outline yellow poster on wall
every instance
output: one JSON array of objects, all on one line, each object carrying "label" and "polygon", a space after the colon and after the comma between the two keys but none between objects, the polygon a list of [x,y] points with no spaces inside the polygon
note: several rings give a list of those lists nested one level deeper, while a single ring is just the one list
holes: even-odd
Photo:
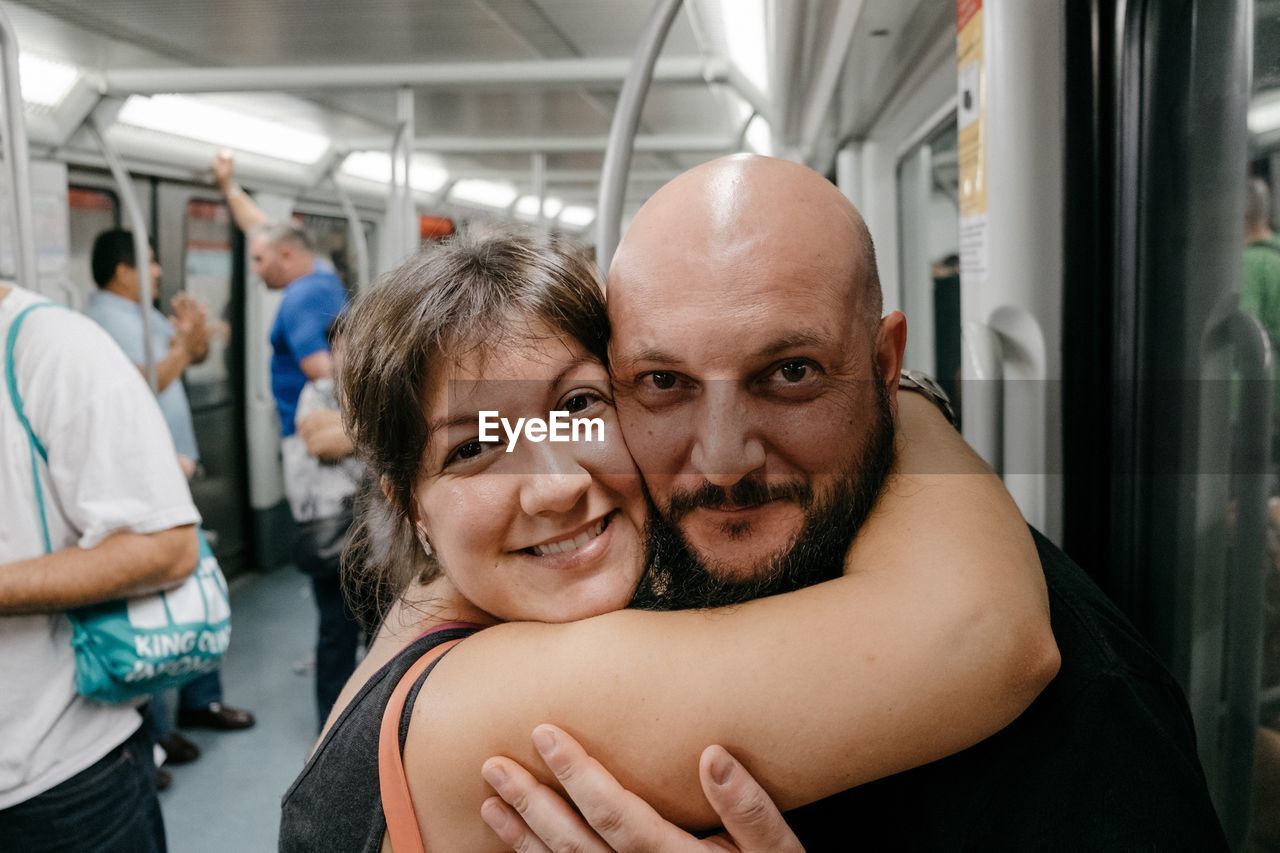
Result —
[{"label": "yellow poster on wall", "polygon": [[957,0],[958,150],[960,181],[959,191],[961,268],[964,278],[985,278],[987,270],[987,253],[986,84],[984,69],[983,0]]}]

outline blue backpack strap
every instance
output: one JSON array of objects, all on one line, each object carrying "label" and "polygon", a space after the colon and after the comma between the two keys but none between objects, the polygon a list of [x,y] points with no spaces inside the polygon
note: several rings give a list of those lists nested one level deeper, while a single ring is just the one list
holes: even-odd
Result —
[{"label": "blue backpack strap", "polygon": [[19,331],[25,319],[32,311],[43,308],[58,307],[51,303],[37,303],[22,310],[13,321],[7,336],[5,351],[5,377],[10,399],[13,405],[18,418],[27,435],[31,461],[34,492],[39,513],[44,547],[46,553],[52,553],[52,548],[43,496],[43,491],[38,472],[36,457],[37,452],[47,465],[48,459],[47,451],[36,436],[25,413],[23,402],[17,382],[14,358],[14,351]]}]

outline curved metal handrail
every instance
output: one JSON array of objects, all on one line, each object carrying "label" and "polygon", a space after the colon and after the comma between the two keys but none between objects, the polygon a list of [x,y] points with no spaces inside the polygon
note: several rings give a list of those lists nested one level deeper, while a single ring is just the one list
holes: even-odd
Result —
[{"label": "curved metal handrail", "polygon": [[634,53],[631,66],[620,92],[618,104],[611,125],[608,144],[604,158],[598,207],[596,256],[601,275],[606,275],[620,236],[622,210],[635,137],[644,102],[652,77],[657,58],[676,15],[682,4],[682,0],[657,0]]},{"label": "curved metal handrail", "polygon": [[1003,349],[998,335],[986,324],[974,320],[963,325],[962,332],[962,368],[963,434],[965,439],[998,474],[1003,474],[1003,383]]},{"label": "curved metal handrail", "polygon": [[367,238],[356,208],[348,193],[339,180],[336,168],[330,175],[330,179],[351,232],[350,240],[354,249],[356,270],[355,269],[356,280],[354,284],[358,291],[370,282],[370,262]]},{"label": "curved metal handrail", "polygon": [[[1225,717],[1221,730],[1223,762],[1228,779],[1250,779],[1253,771],[1255,741],[1261,695],[1261,670],[1267,571],[1266,538],[1266,516],[1273,396],[1270,391],[1275,380],[1272,349],[1266,331],[1257,320],[1237,312],[1223,320],[1237,358],[1241,379],[1266,392],[1238,394],[1240,409],[1236,427],[1231,493],[1237,505],[1225,618],[1232,638],[1225,655],[1226,670],[1224,679]],[[1249,786],[1230,786],[1219,805],[1223,823],[1230,839],[1242,843],[1249,823],[1251,803]]]},{"label": "curved metal handrail", "polygon": [[153,286],[150,268],[150,244],[148,240],[145,220],[128,172],[118,155],[108,141],[98,116],[93,115],[87,123],[87,128],[97,143],[117,185],[118,192],[130,224],[134,249],[134,265],[138,278],[140,296],[139,309],[142,322],[144,363],[143,368],[147,383],[154,393],[159,393],[155,359],[152,343],[150,315],[153,301]]},{"label": "curved metal handrail", "polygon": [[21,93],[18,57],[19,46],[16,34],[6,13],[0,8],[0,76],[3,88],[5,126],[1,132],[0,150],[7,164],[13,196],[15,243],[15,274],[18,285],[34,290],[37,286],[37,269],[29,162],[28,141],[25,126],[24,104]]}]

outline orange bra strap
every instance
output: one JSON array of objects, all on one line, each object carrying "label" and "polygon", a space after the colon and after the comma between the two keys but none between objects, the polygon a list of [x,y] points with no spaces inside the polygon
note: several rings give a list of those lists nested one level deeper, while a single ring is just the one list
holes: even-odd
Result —
[{"label": "orange bra strap", "polygon": [[403,676],[395,689],[383,715],[379,738],[378,759],[380,794],[393,853],[426,853],[409,789],[400,746],[399,735],[400,724],[408,694],[420,675],[445,652],[460,641],[453,640],[439,644],[419,658]]}]

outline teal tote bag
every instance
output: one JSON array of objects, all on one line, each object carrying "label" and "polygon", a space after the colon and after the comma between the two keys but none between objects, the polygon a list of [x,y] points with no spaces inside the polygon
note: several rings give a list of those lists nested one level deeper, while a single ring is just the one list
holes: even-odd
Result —
[{"label": "teal tote bag", "polygon": [[[107,702],[121,702],[183,684],[218,667],[229,644],[231,628],[229,595],[226,581],[202,531],[198,530],[199,554],[196,569],[181,586],[161,593],[100,603],[68,612],[76,664],[76,689],[84,697]],[[5,351],[5,374],[9,395],[28,439],[35,496],[45,552],[52,552],[38,459],[47,464],[47,453],[27,420],[18,386],[14,362],[14,351],[21,323],[32,310],[54,306],[46,302],[25,308],[15,319],[7,337]]]}]

